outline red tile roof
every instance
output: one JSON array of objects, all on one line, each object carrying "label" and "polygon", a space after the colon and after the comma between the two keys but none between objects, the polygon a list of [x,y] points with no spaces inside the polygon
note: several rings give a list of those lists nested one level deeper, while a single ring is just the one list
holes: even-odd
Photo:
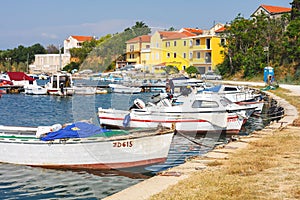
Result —
[{"label": "red tile roof", "polygon": [[194,36],[196,34],[193,34],[189,32],[185,31],[181,32],[175,31],[159,31],[159,33],[162,37],[162,39],[180,39],[186,37]]},{"label": "red tile roof", "polygon": [[150,42],[151,38],[151,36],[149,35],[141,35],[143,36],[139,36],[127,41],[126,43],[130,43],[143,42],[143,43]]},{"label": "red tile roof", "polygon": [[261,7],[268,11],[270,14],[282,13],[291,12],[291,8],[286,7],[282,7],[276,6],[266,5],[262,4]]},{"label": "red tile roof", "polygon": [[222,27],[215,31],[215,33],[220,33],[225,31],[226,29],[224,25],[223,27]]},{"label": "red tile roof", "polygon": [[94,38],[91,36],[70,36],[72,37],[80,42],[89,41],[90,41]]},{"label": "red tile roof", "polygon": [[199,35],[203,34],[203,30],[196,28],[197,29],[193,28],[182,28],[185,30],[189,32],[194,34]]}]

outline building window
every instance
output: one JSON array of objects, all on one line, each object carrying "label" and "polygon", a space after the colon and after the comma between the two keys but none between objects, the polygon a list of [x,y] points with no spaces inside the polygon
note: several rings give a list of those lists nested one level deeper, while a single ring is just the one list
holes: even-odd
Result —
[{"label": "building window", "polygon": [[159,60],[159,53],[156,53],[156,60]]},{"label": "building window", "polygon": [[177,44],[176,40],[175,42],[174,40],[174,46],[178,45]]},{"label": "building window", "polygon": [[170,53],[167,53],[167,58],[170,58]]},{"label": "building window", "polygon": [[185,39],[183,42],[183,46],[187,46],[187,41]]},{"label": "building window", "polygon": [[196,46],[200,46],[200,39],[196,39],[195,44]]},{"label": "building window", "polygon": [[166,42],[166,47],[170,47],[170,42]]},{"label": "building window", "polygon": [[130,54],[130,59],[134,59],[134,54]]},{"label": "building window", "polygon": [[186,53],[183,53],[183,58],[186,58]]},{"label": "building window", "polygon": [[174,54],[174,58],[176,58],[177,54],[175,52]]},{"label": "building window", "polygon": [[220,41],[220,43],[223,47],[225,44],[225,38],[221,38]]},{"label": "building window", "polygon": [[145,56],[145,60],[149,60],[150,57],[149,54],[146,54]]},{"label": "building window", "polygon": [[130,45],[130,52],[133,52],[134,50],[134,45]]},{"label": "building window", "polygon": [[200,59],[201,58],[201,54],[202,53],[198,52],[196,54],[197,59]]},{"label": "building window", "polygon": [[207,49],[210,49],[211,47],[210,43],[210,39],[206,39],[206,45]]},{"label": "building window", "polygon": [[149,49],[150,49],[150,45],[146,45],[146,48]]},{"label": "building window", "polygon": [[193,46],[193,40],[190,40],[190,47]]},{"label": "building window", "polygon": [[187,69],[186,68],[186,66],[183,66],[183,70]]},{"label": "building window", "polygon": [[189,58],[192,59],[193,57],[193,53],[191,52],[188,54],[190,55]]}]

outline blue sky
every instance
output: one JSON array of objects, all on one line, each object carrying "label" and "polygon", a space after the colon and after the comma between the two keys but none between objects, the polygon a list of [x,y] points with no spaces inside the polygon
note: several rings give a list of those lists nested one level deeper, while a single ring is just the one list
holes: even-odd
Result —
[{"label": "blue sky", "polygon": [[131,27],[138,21],[142,21],[150,27],[158,27],[163,29],[167,29],[171,27],[178,29],[185,27],[205,29],[209,29],[215,23],[222,23],[231,22],[239,13],[246,18],[249,18],[252,13],[262,4],[289,7],[292,0],[250,0],[246,1],[240,0],[187,0],[185,1],[179,0],[104,0],[7,0],[1,0],[0,25],[0,50],[12,49],[21,45],[27,47],[39,43],[45,47],[51,44],[57,46],[63,44],[63,40],[72,35],[85,35],[101,37],[109,33],[113,33],[122,32],[126,27]]}]

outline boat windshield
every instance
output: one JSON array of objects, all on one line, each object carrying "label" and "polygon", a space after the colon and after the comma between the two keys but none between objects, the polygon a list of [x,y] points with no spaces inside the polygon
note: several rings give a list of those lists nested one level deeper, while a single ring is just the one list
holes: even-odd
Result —
[{"label": "boat windshield", "polygon": [[192,108],[215,108],[219,107],[219,104],[215,101],[198,100],[195,100],[192,105]]}]

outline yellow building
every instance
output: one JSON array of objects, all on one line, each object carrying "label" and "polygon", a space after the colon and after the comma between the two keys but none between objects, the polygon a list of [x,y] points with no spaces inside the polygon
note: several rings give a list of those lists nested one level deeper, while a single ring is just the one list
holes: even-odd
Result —
[{"label": "yellow building", "polygon": [[224,58],[224,49],[225,48],[221,47],[221,43],[225,41],[224,40],[218,36],[214,35],[198,35],[200,36],[193,37],[192,40],[192,44],[190,48],[190,65],[197,67],[200,73],[202,74],[208,71],[211,71],[215,69],[216,65],[217,65],[223,62]]},{"label": "yellow building", "polygon": [[150,53],[150,42],[151,36],[149,35],[143,35],[138,37],[137,37],[127,41],[126,44],[126,60],[129,65],[141,64],[145,64],[144,61],[147,56],[148,53]]},{"label": "yellow building", "polygon": [[184,28],[178,31],[157,31],[151,36],[143,36],[137,37],[126,42],[127,46],[126,52],[127,56],[127,62],[131,64],[138,64],[143,65],[145,69],[151,72],[160,71],[160,69],[168,65],[175,66],[180,70],[184,70],[190,66],[196,66],[201,74],[214,69],[216,65],[222,62],[224,58],[223,51],[224,51],[220,45],[222,39],[217,35],[215,30],[221,28],[216,26],[214,28],[208,31],[203,31],[199,29]]}]

